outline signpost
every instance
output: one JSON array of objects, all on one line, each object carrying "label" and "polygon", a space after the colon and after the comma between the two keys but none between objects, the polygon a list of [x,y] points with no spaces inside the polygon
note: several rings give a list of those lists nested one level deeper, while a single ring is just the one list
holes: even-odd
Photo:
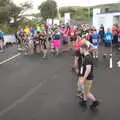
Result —
[{"label": "signpost", "polygon": [[64,22],[65,24],[69,23],[70,25],[70,19],[71,21],[70,14],[71,13],[65,13],[64,16]]}]

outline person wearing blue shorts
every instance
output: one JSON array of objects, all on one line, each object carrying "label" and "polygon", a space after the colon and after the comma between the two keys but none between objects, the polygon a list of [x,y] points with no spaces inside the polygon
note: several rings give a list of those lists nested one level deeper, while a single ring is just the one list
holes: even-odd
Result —
[{"label": "person wearing blue shorts", "polygon": [[95,48],[96,48],[93,52],[93,58],[98,58],[98,52],[99,40],[100,38],[99,33],[98,35],[96,30],[94,30],[92,36],[92,43]]}]

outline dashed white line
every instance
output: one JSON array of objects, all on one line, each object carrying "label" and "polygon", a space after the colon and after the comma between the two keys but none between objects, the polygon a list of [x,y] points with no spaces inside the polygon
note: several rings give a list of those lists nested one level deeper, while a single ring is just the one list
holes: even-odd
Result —
[{"label": "dashed white line", "polygon": [[36,87],[32,89],[26,94],[22,97],[11,104],[11,105],[0,112],[0,116],[2,116],[8,112],[12,109],[14,108],[19,104],[23,102],[29,97],[33,94],[41,87],[48,81],[45,80],[41,82],[36,86]]},{"label": "dashed white line", "polygon": [[0,61],[0,65],[1,65],[12,60],[17,57],[21,55],[21,53],[18,53],[13,56],[9,58],[4,60],[1,62]]},{"label": "dashed white line", "polygon": [[[43,88],[43,84],[44,85],[50,80],[44,80],[41,82],[35,87],[29,91],[22,97],[14,102],[9,106],[0,112],[0,117],[1,117],[17,106],[17,105],[23,103],[27,98],[28,100],[28,96],[29,97],[34,94],[34,93],[38,91],[38,88],[39,90],[42,86]],[[52,79],[52,81],[58,78],[56,77],[58,76],[54,76]]]}]

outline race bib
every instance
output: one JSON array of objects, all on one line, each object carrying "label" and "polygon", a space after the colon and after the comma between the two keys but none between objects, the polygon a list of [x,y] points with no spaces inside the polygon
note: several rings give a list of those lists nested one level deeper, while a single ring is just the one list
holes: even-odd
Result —
[{"label": "race bib", "polygon": [[93,39],[93,41],[92,39],[93,43],[97,43],[97,39]]},{"label": "race bib", "polygon": [[80,73],[83,74],[83,65],[80,70]]},{"label": "race bib", "polygon": [[111,40],[111,36],[106,36],[107,41],[108,40]]},{"label": "race bib", "polygon": [[39,41],[36,41],[36,44],[39,44]]},{"label": "race bib", "polygon": [[74,36],[74,33],[72,31],[71,36]]},{"label": "race bib", "polygon": [[67,37],[67,34],[64,34],[64,37]]}]

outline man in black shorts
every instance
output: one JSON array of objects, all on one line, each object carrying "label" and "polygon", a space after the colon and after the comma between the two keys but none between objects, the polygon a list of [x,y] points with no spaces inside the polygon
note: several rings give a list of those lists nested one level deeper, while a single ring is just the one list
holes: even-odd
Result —
[{"label": "man in black shorts", "polygon": [[96,108],[99,104],[99,100],[98,102],[97,100],[91,92],[92,85],[93,81],[93,62],[91,54],[89,52],[88,45],[84,44],[80,46],[80,50],[81,54],[84,54],[84,58],[82,62],[81,71],[80,69],[81,76],[79,80],[79,85],[81,85],[83,89],[82,90],[84,91],[82,91],[84,95],[84,99],[83,99],[82,103],[86,104],[87,98],[88,98],[94,102],[90,105],[91,110],[92,109]]}]

